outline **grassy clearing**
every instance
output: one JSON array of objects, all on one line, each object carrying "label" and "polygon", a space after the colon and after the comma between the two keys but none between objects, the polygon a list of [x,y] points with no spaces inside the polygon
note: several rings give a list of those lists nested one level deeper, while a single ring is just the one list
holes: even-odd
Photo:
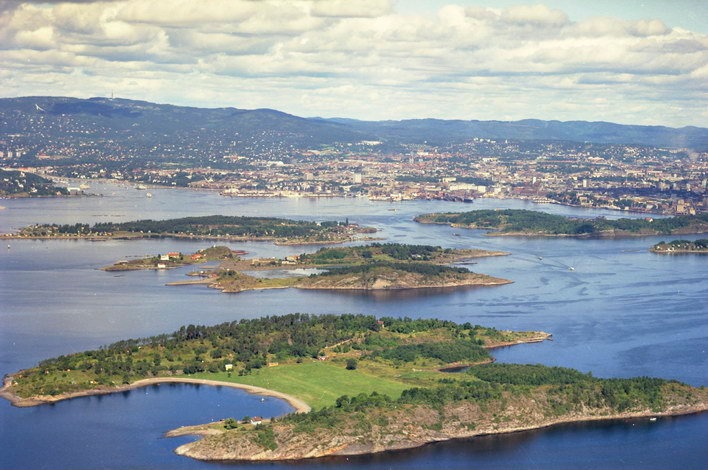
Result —
[{"label": "grassy clearing", "polygon": [[194,374],[190,377],[224,381],[252,385],[285,393],[301,399],[314,408],[320,408],[334,404],[336,399],[343,395],[355,396],[360,393],[370,393],[374,391],[388,395],[394,399],[399,397],[402,391],[411,385],[385,378],[374,376],[358,370],[346,370],[344,364],[319,361],[306,362],[299,364],[287,364],[255,370],[249,375],[241,376],[233,373],[230,378],[226,372]]}]

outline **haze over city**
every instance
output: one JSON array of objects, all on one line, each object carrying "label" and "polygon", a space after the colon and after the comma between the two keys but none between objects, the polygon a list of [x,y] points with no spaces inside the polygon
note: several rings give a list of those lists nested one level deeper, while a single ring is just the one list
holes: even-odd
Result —
[{"label": "haze over city", "polygon": [[344,117],[369,120],[420,118],[517,120],[526,118],[599,121],[679,127],[708,125],[705,102],[708,67],[707,3],[689,0],[669,1],[578,2],[557,0],[538,3],[472,0],[423,2],[376,0],[348,1],[199,1],[124,0],[59,2],[13,1],[0,5],[0,97],[37,96],[109,96],[202,107],[274,108],[300,116]]}]

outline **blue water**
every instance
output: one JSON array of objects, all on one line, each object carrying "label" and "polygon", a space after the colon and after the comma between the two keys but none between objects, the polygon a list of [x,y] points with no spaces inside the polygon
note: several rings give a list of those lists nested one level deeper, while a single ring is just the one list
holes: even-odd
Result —
[{"label": "blue water", "polygon": [[[367,294],[289,290],[257,291],[228,295],[200,286],[167,287],[164,283],[184,279],[189,269],[111,273],[96,270],[121,258],[178,250],[191,253],[211,242],[162,240],[88,242],[10,240],[11,248],[0,247],[0,375],[34,365],[44,358],[97,347],[121,339],[171,332],[188,323],[208,324],[291,312],[348,313],[442,318],[509,329],[545,330],[553,334],[554,341],[495,350],[498,361],[569,366],[602,377],[652,376],[674,378],[697,386],[708,385],[708,258],[697,256],[659,256],[646,251],[659,237],[619,240],[564,240],[486,237],[481,232],[412,223],[413,216],[424,212],[470,210],[476,208],[529,208],[570,215],[618,217],[625,214],[512,201],[478,200],[473,205],[417,201],[394,204],[355,199],[230,199],[208,192],[156,188],[150,200],[140,191],[107,183],[92,183],[92,190],[105,196],[91,198],[0,201],[0,232],[39,222],[71,223],[213,214],[260,215],[315,220],[345,220],[376,226],[387,240],[465,248],[472,247],[510,251],[510,256],[477,260],[469,269],[514,280],[513,284],[498,287],[440,291]],[[75,399],[49,406],[18,409],[0,400],[0,468],[163,468],[260,467],[265,465],[210,464],[176,456],[172,450],[191,438],[163,439],[163,433],[177,426],[246,415],[272,416],[288,412],[289,406],[272,398],[265,403],[240,391],[223,388],[163,385],[116,395]],[[708,457],[704,444],[708,431],[708,415],[657,420],[573,425],[503,436],[490,436],[374,456],[266,466],[270,468],[300,467],[401,468],[705,468]],[[229,244],[254,256],[282,256],[317,250],[316,246],[284,247],[254,242]]]}]

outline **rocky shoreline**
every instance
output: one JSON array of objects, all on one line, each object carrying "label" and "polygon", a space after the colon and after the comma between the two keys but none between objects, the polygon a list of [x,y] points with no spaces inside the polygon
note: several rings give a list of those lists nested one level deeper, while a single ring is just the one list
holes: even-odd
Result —
[{"label": "rocky shoreline", "polygon": [[[198,435],[203,438],[180,446],[174,451],[179,455],[206,461],[254,461],[265,462],[306,460],[334,456],[348,456],[372,454],[420,447],[432,443],[491,435],[512,433],[540,429],[562,424],[632,419],[655,419],[664,417],[694,414],[708,411],[708,402],[704,401],[694,405],[676,406],[661,412],[646,409],[620,413],[592,414],[571,414],[556,418],[537,419],[532,410],[524,410],[531,415],[522,414],[516,419],[500,424],[491,419],[472,428],[461,423],[446,425],[439,431],[426,424],[424,420],[430,409],[415,410],[416,417],[421,416],[422,423],[414,425],[402,418],[404,427],[395,431],[376,430],[366,436],[353,436],[318,433],[308,439],[284,430],[288,441],[274,450],[263,449],[242,437],[232,441],[227,440],[228,431],[206,425],[172,431],[166,436],[187,435]],[[461,405],[456,411],[460,415],[479,413],[474,404]]]}]

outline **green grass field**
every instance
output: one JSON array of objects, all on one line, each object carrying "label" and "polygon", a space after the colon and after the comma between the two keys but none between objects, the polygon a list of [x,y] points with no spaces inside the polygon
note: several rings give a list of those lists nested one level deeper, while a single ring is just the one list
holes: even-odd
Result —
[{"label": "green grass field", "polygon": [[338,397],[345,395],[354,396],[360,393],[370,393],[374,391],[388,395],[393,398],[398,398],[403,390],[411,387],[411,385],[384,378],[366,374],[358,370],[346,370],[344,364],[338,363],[315,361],[306,361],[301,364],[288,364],[254,370],[251,375],[239,376],[235,372],[230,378],[226,372],[193,374],[189,377],[224,381],[252,385],[285,393],[301,399],[314,408],[320,408],[333,405]]}]

